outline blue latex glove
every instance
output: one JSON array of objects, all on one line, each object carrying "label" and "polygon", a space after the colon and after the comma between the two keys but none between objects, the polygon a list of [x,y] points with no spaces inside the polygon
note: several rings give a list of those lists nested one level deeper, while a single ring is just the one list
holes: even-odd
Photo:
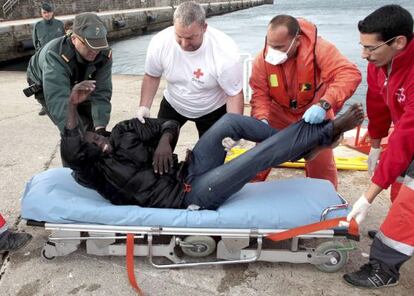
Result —
[{"label": "blue latex glove", "polygon": [[308,109],[307,109],[302,118],[303,118],[305,122],[312,124],[316,124],[320,123],[325,119],[326,113],[326,112],[321,106],[317,105],[313,105],[313,106]]}]

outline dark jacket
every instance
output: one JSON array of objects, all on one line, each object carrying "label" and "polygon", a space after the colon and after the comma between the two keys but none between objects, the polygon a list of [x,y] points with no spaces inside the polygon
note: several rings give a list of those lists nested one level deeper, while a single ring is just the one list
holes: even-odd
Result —
[{"label": "dark jacket", "polygon": [[28,66],[27,73],[28,79],[43,88],[44,101],[53,121],[62,133],[66,123],[67,105],[67,101],[70,95],[72,88],[75,84],[85,80],[96,80],[96,88],[89,98],[92,120],[95,127],[102,126],[106,127],[110,119],[112,88],[112,55],[110,49],[102,50],[93,62],[85,61],[79,54],[72,43],[70,36],[66,36],[52,40],[31,58]]},{"label": "dark jacket", "polygon": [[53,18],[50,20],[41,20],[34,25],[32,36],[34,46],[37,51],[41,49],[45,44],[54,39],[62,36],[65,34],[64,25],[62,21]]},{"label": "dark jacket", "polygon": [[144,207],[171,208],[181,208],[184,196],[183,174],[180,174],[180,168],[184,164],[178,164],[177,157],[174,158],[174,167],[168,173],[163,175],[155,174],[152,165],[154,152],[163,133],[167,132],[172,134],[174,139],[172,146],[175,146],[179,132],[179,126],[177,122],[169,120],[153,119],[146,119],[146,123],[142,124],[137,118],[118,123],[112,131],[110,139],[113,150],[109,155],[103,155],[97,146],[83,141],[81,134],[78,129],[70,130],[65,129],[61,143],[61,152],[63,157],[73,171],[74,177],[78,183],[96,190],[113,204],[120,205],[138,205]]}]

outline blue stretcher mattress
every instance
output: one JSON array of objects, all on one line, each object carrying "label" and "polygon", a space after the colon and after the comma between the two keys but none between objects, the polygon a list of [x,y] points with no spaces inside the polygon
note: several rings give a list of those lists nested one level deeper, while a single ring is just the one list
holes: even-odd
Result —
[{"label": "blue stretcher mattress", "polygon": [[[49,169],[33,177],[27,184],[22,199],[22,218],[29,220],[42,221],[52,223],[97,224],[129,226],[197,227],[206,228],[236,228],[283,229],[301,226],[319,221],[321,213],[326,207],[343,203],[330,183],[324,180],[304,178],[282,180],[248,184],[230,198],[216,211],[205,210],[193,211],[182,209],[168,209],[146,208],[135,206],[114,206],[95,191],[79,185],[71,175],[71,170],[66,168]],[[347,212],[345,209],[329,213],[328,218],[346,216]]]}]

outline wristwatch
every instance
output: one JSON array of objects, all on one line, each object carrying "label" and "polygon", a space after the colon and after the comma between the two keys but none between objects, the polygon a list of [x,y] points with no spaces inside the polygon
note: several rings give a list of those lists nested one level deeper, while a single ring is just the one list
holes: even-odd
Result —
[{"label": "wristwatch", "polygon": [[327,111],[331,108],[331,104],[327,101],[322,99],[319,102],[319,103],[324,110]]}]

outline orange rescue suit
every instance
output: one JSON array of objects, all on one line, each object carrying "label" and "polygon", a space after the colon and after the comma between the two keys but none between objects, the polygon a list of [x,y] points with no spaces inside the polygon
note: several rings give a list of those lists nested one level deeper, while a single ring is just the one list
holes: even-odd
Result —
[{"label": "orange rescue suit", "polygon": [[[253,63],[252,74],[250,80],[250,85],[253,91],[251,102],[251,115],[261,120],[266,119],[273,128],[282,129],[299,120],[307,109],[318,102],[322,98],[330,103],[332,107],[327,113],[327,118],[332,118],[342,107],[345,101],[352,96],[361,81],[361,74],[357,67],[339,52],[333,44],[317,36],[317,29],[315,25],[303,19],[298,19],[300,27],[299,43],[295,55],[289,58],[284,64],[274,66],[264,61],[267,50],[267,46],[258,54]],[[307,176],[330,180],[336,188],[337,184],[336,168],[331,149],[325,149],[313,160],[307,163],[306,168]]]}]

